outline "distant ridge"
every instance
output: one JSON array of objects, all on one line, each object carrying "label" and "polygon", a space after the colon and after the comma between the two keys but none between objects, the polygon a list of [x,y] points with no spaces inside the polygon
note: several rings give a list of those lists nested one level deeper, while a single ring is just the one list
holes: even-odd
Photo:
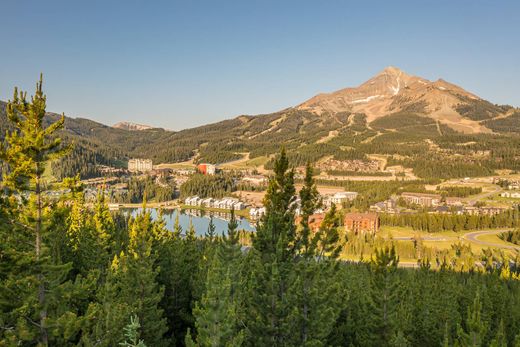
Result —
[{"label": "distant ridge", "polygon": [[114,128],[126,130],[131,131],[139,131],[151,129],[152,129],[156,128],[151,126],[136,123],[128,122],[119,122],[111,126]]}]

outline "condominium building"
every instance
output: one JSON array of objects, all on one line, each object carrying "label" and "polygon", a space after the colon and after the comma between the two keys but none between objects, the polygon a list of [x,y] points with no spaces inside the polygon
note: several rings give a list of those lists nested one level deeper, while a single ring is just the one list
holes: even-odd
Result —
[{"label": "condominium building", "polygon": [[438,194],[434,194],[416,193],[405,192],[400,195],[407,203],[417,204],[422,206],[429,207],[436,206],[440,204],[442,196]]},{"label": "condominium building", "polygon": [[152,170],[153,168],[152,160],[148,159],[130,159],[128,162],[128,170],[132,172],[147,172]]},{"label": "condominium building", "polygon": [[359,233],[363,233],[367,232],[372,233],[376,233],[379,229],[380,224],[379,219],[377,213],[346,213],[344,220],[345,229],[352,232]]}]

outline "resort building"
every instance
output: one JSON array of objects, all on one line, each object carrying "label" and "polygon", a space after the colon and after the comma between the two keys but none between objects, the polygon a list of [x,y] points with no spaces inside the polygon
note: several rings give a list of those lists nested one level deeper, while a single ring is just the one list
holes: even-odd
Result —
[{"label": "resort building", "polygon": [[197,165],[197,168],[200,173],[207,175],[213,175],[216,173],[217,169],[215,165],[206,163],[202,163],[202,164]]},{"label": "resort building", "polygon": [[333,195],[325,198],[324,201],[325,206],[329,207],[333,204],[340,205],[348,201],[352,201],[355,200],[359,193],[355,192],[338,192]]},{"label": "resort building", "polygon": [[441,202],[441,195],[437,194],[414,193],[405,192],[400,195],[407,203],[415,204],[427,207],[438,206]]},{"label": "resort building", "polygon": [[152,160],[148,159],[130,159],[128,162],[128,170],[132,172],[147,172],[152,170],[153,168]]},{"label": "resort building", "polygon": [[346,231],[358,233],[364,233],[366,232],[371,233],[375,233],[379,231],[380,224],[379,219],[377,213],[367,212],[369,213],[347,213],[344,219],[344,223]]}]

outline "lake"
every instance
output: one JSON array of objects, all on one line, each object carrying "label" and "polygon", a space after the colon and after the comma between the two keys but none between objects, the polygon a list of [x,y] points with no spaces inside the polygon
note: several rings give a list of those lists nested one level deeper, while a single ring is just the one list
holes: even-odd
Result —
[{"label": "lake", "polygon": [[[230,213],[204,211],[197,209],[188,209],[184,210],[174,209],[163,209],[163,219],[165,220],[167,229],[173,231],[176,218],[179,214],[179,223],[182,227],[183,233],[188,229],[190,220],[192,221],[197,236],[202,236],[207,232],[211,215],[213,218],[213,222],[215,226],[215,230],[218,235],[225,234],[227,233],[228,221],[230,217]],[[237,216],[238,230],[252,231],[256,230],[253,222],[251,222],[245,218]],[[121,212],[125,213],[129,213],[133,216],[135,216],[143,209],[140,208],[136,209],[121,209]],[[149,209],[153,219],[157,218],[158,213],[157,209]]]}]

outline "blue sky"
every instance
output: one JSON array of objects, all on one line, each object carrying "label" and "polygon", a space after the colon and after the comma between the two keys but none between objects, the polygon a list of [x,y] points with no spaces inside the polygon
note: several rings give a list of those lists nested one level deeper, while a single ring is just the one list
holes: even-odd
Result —
[{"label": "blue sky", "polygon": [[11,98],[14,85],[32,92],[40,71],[45,75],[45,90],[48,96],[48,110],[76,117],[85,117],[108,124],[126,120],[179,130],[245,114],[269,113],[297,104],[318,93],[358,85],[389,65],[396,66],[409,73],[430,79],[443,78],[495,103],[520,105],[520,1],[447,0],[397,1],[308,1],[302,0],[220,1],[34,1],[2,0],[0,5],[0,100]]}]

